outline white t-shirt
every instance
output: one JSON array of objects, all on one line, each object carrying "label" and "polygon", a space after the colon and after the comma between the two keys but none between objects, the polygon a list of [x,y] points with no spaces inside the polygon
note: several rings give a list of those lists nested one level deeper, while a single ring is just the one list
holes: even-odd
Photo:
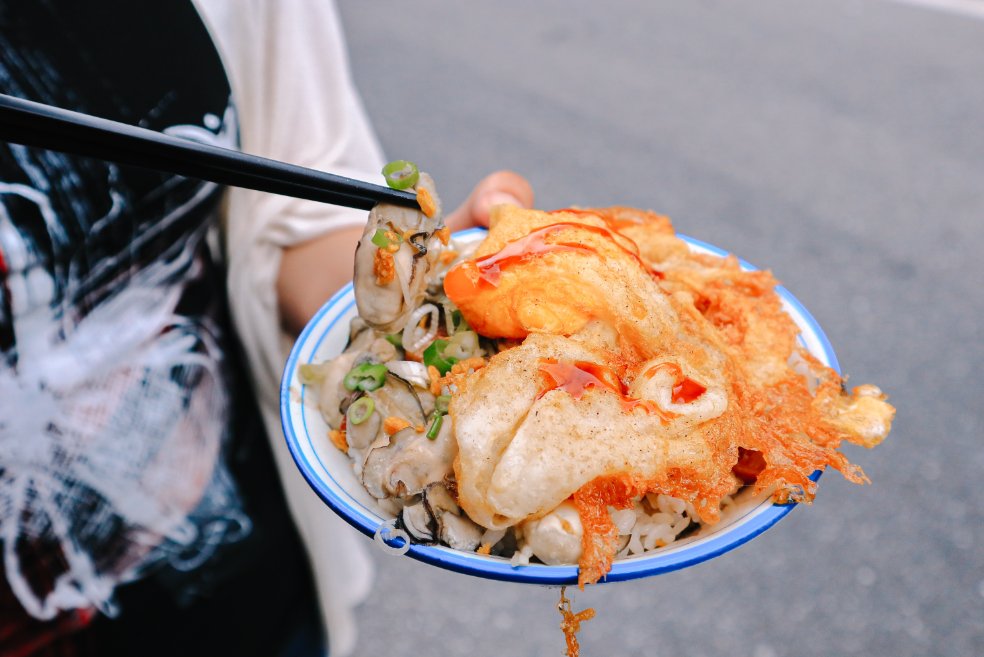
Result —
[{"label": "white t-shirt", "polygon": [[[216,42],[228,73],[239,120],[242,151],[359,179],[381,182],[382,155],[350,76],[345,45],[335,4],[324,0],[194,0]],[[355,647],[356,635],[353,608],[367,596],[373,577],[365,539],[326,508],[297,471],[283,438],[279,415],[279,379],[293,340],[280,329],[275,288],[282,249],[344,227],[365,224],[366,212],[241,189],[230,189],[226,198],[224,232],[228,262],[230,302],[236,327],[245,350],[262,413],[293,516],[311,558],[333,656],[349,655]]]}]

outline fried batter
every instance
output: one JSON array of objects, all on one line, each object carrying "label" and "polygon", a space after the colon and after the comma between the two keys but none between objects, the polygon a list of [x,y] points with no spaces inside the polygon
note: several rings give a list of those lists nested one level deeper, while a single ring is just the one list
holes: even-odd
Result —
[{"label": "fried batter", "polygon": [[595,617],[595,609],[587,608],[577,612],[572,611],[572,601],[565,596],[566,587],[561,587],[560,598],[558,605],[558,609],[562,617],[561,628],[565,636],[567,657],[579,657],[580,653],[579,643],[576,636],[582,623]]},{"label": "fried batter", "polygon": [[450,408],[460,452],[454,464],[461,505],[477,523],[495,530],[543,516],[572,498],[584,526],[579,584],[597,581],[611,568],[618,537],[607,508],[626,508],[643,493],[660,493],[690,501],[705,524],[718,521],[721,500],[743,482],[733,471],[741,454],[756,453],[755,490],[772,489],[775,501],[811,501],[816,489],[809,475],[830,465],[858,484],[868,479],[836,449],[845,439],[871,448],[887,435],[895,411],[874,385],[843,391],[841,378],[797,345],[798,328],[783,309],[771,272],[744,272],[736,259],[692,254],[664,216],[625,208],[541,212],[499,207],[493,213],[491,231],[473,257],[448,271],[444,289],[471,327],[484,335],[523,342],[492,357],[484,368],[459,378]]}]

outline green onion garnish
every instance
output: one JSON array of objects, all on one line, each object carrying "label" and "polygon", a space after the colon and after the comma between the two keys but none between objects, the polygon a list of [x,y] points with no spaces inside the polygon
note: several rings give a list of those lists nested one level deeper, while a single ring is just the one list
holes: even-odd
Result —
[{"label": "green onion garnish", "polygon": [[344,387],[350,391],[362,390],[365,391],[372,391],[382,387],[385,381],[387,370],[386,366],[383,364],[364,363],[353,368],[346,375],[343,382]]},{"label": "green onion garnish", "polygon": [[364,422],[371,416],[375,409],[375,404],[372,398],[368,396],[362,396],[350,405],[347,411],[348,422],[353,425],[358,425]]},{"label": "green onion garnish", "polygon": [[435,402],[435,409],[437,413],[445,414],[448,412],[451,399],[451,395],[441,395],[436,397]]},{"label": "green onion garnish", "polygon": [[395,242],[395,243],[399,244],[403,242],[403,237],[395,231],[381,228],[376,230],[371,238],[371,242],[379,248],[386,248]]},{"label": "green onion garnish", "polygon": [[375,245],[380,248],[384,248],[390,245],[390,240],[386,236],[386,230],[382,229],[377,229],[371,238],[371,242]]},{"label": "green onion garnish", "polygon": [[477,332],[459,330],[448,340],[448,344],[444,349],[444,354],[445,358],[452,357],[459,360],[463,360],[473,356],[477,351],[479,347],[479,342]]},{"label": "green onion garnish", "polygon": [[442,339],[436,339],[425,350],[423,354],[423,361],[426,366],[433,366],[438,370],[441,375],[445,375],[458,360],[457,358],[443,355],[449,341]]},{"label": "green onion garnish", "polygon": [[432,419],[431,423],[426,433],[426,437],[431,440],[433,440],[437,437],[442,425],[444,416],[442,414],[436,413]]},{"label": "green onion garnish", "polygon": [[394,333],[394,334],[385,335],[385,339],[391,344],[399,348],[403,348],[402,339],[402,333]]},{"label": "green onion garnish", "polygon": [[381,171],[389,187],[399,190],[404,190],[409,188],[416,184],[419,178],[419,171],[416,165],[412,162],[404,160],[396,160],[385,165]]}]

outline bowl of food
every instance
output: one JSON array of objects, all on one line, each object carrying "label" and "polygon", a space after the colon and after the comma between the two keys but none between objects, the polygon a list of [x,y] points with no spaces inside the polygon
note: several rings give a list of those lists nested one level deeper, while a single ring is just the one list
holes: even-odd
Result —
[{"label": "bowl of food", "polygon": [[[435,566],[484,578],[549,585],[622,581],[688,567],[738,547],[774,525],[798,503],[812,500],[820,472],[829,465],[859,484],[865,475],[836,449],[845,440],[872,447],[887,434],[894,411],[874,385],[845,391],[834,351],[816,320],[772,275],[697,239],[676,235],[665,216],[624,208],[574,209],[543,212],[503,206],[494,210],[490,232],[474,229],[449,236],[436,202],[428,214],[383,206],[374,209],[357,252],[355,279],[323,306],[300,335],[287,361],[280,392],[285,439],[301,473],[326,504],[355,528],[391,548]],[[422,175],[420,187],[435,199],[430,180]]]}]

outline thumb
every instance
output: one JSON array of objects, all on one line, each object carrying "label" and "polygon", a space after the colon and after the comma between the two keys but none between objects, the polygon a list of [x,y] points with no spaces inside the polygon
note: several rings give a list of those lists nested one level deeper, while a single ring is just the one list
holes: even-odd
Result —
[{"label": "thumb", "polygon": [[533,207],[534,195],[531,185],[523,176],[511,171],[498,171],[482,179],[475,187],[466,201],[446,218],[446,224],[454,231],[476,226],[488,226],[490,210],[496,205],[511,204],[526,208]]}]

